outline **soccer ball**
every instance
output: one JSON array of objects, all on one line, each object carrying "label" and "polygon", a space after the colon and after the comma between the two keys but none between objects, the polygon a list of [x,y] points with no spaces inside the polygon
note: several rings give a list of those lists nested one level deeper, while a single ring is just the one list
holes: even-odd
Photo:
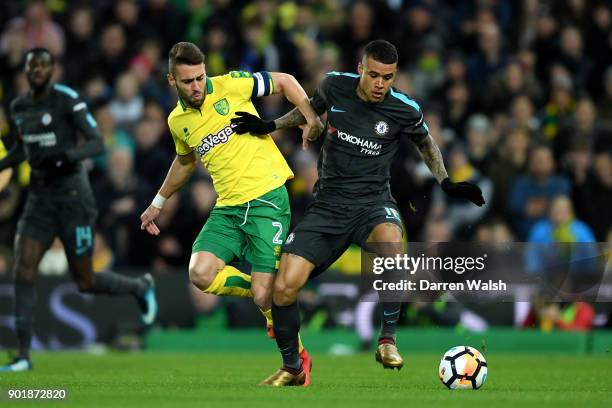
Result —
[{"label": "soccer ball", "polygon": [[439,367],[439,377],[443,384],[450,389],[480,389],[485,382],[487,375],[487,364],[485,358],[479,351],[472,347],[466,346],[456,346],[447,351],[442,358]]}]

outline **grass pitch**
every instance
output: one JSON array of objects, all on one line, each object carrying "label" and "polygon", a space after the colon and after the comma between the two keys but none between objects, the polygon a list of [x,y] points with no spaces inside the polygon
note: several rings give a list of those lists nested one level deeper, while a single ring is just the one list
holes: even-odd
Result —
[{"label": "grass pitch", "polygon": [[[342,357],[314,354],[312,385],[308,388],[274,389],[255,385],[281,365],[277,354],[218,353],[181,354],[155,353],[90,355],[86,354],[51,352],[34,354],[35,371],[27,373],[0,374],[0,406],[157,407],[181,407],[185,406],[266,408],[275,407],[297,408],[344,407],[419,407],[423,406],[448,407],[579,407],[612,407],[612,355],[582,357],[558,355],[485,354],[489,367],[487,382],[481,390],[451,391],[445,388],[436,376],[440,355],[411,353],[404,349],[406,365],[402,371],[383,370],[374,360],[373,353]],[[8,400],[7,389],[44,389],[62,388],[67,391],[68,399],[61,401],[39,400]]]}]

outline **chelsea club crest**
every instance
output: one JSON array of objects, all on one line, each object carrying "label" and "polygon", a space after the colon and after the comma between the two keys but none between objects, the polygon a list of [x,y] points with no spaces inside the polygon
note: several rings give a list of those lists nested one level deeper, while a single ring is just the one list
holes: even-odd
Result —
[{"label": "chelsea club crest", "polygon": [[42,116],[41,121],[44,126],[46,126],[50,125],[52,121],[52,117],[50,113],[46,113]]},{"label": "chelsea club crest", "polygon": [[389,129],[389,125],[384,121],[380,121],[375,124],[374,129],[377,134],[383,136],[381,135],[385,135],[388,131]]}]

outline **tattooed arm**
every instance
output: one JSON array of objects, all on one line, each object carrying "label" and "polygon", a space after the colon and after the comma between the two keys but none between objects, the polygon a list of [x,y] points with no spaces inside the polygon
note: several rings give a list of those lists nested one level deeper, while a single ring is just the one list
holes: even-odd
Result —
[{"label": "tattooed arm", "polygon": [[281,117],[274,120],[275,125],[277,130],[278,129],[294,127],[306,124],[306,120],[303,114],[296,108],[294,108],[286,114]]},{"label": "tattooed arm", "polygon": [[[304,131],[304,125],[307,125],[307,121],[303,114],[296,107],[281,117],[276,119],[273,121],[275,129],[290,128],[300,126]],[[313,127],[313,129],[307,135],[303,134],[303,149],[307,149],[310,141],[314,141],[320,136],[323,129],[323,126],[319,119],[320,126]],[[310,104],[317,115],[322,115],[325,111],[325,106],[323,101],[322,101],[316,95],[310,99]]]},{"label": "tattooed arm", "polygon": [[296,127],[302,128],[302,148],[307,149],[310,141],[316,140],[321,134],[324,128],[323,124],[318,116],[322,115],[326,110],[327,105],[325,95],[326,77],[319,85],[312,98],[310,98],[308,108],[316,114],[315,118],[306,118],[300,109],[295,108],[281,117],[274,120],[267,121],[249,113],[241,112],[236,112],[237,117],[230,120],[234,124],[236,133],[241,134],[249,132],[256,135],[267,134],[277,129]]},{"label": "tattooed arm", "polygon": [[[277,129],[294,127],[299,126],[306,124],[306,120],[304,116],[298,109],[294,108],[286,114],[274,120]],[[313,96],[315,97],[310,98],[310,103],[313,109],[317,115],[322,115],[326,110],[325,101],[318,95]]]},{"label": "tattooed arm", "polygon": [[309,147],[309,142],[317,139],[321,134],[324,127],[319,117],[325,110],[324,102],[317,100],[321,99],[316,95],[309,100],[308,109],[313,109],[316,115],[309,122],[299,108],[297,107],[281,117],[271,121],[267,121],[260,118],[247,112],[236,112],[237,117],[231,119],[232,124],[235,125],[234,129],[239,134],[250,132],[257,135],[270,133],[277,129],[296,127],[298,126],[302,128],[302,146],[305,150]]},{"label": "tattooed arm", "polygon": [[275,125],[277,130],[278,129],[294,127],[306,124],[307,122],[303,114],[296,108],[294,108],[286,114],[274,120]]},{"label": "tattooed arm", "polygon": [[443,160],[442,155],[439,148],[431,136],[432,135],[427,135],[420,143],[416,143],[419,150],[425,163],[439,184],[448,177]]},{"label": "tattooed arm", "polygon": [[440,185],[443,191],[449,196],[455,198],[461,198],[466,199],[478,206],[485,204],[481,189],[475,184],[465,181],[456,183],[452,182],[449,177],[445,168],[441,152],[431,136],[429,134],[419,142],[417,142],[417,146],[422,156],[424,161]]}]

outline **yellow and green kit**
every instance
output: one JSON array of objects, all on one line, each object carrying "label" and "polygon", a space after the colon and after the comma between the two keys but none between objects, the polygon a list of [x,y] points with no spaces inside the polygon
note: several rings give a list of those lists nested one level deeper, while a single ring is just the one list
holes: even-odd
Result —
[{"label": "yellow and green kit", "polygon": [[210,174],[218,197],[217,202],[208,220],[193,244],[193,252],[210,251],[227,264],[236,258],[248,261],[255,272],[273,272],[277,270],[281,247],[288,232],[291,217],[288,196],[283,184],[294,175],[270,135],[236,134],[230,121],[238,110],[258,115],[251,98],[273,94],[274,87],[272,77],[266,71],[254,73],[235,71],[222,76],[206,78],[206,96],[201,108],[192,108],[180,100],[167,119],[178,155],[190,154],[195,151]]}]

